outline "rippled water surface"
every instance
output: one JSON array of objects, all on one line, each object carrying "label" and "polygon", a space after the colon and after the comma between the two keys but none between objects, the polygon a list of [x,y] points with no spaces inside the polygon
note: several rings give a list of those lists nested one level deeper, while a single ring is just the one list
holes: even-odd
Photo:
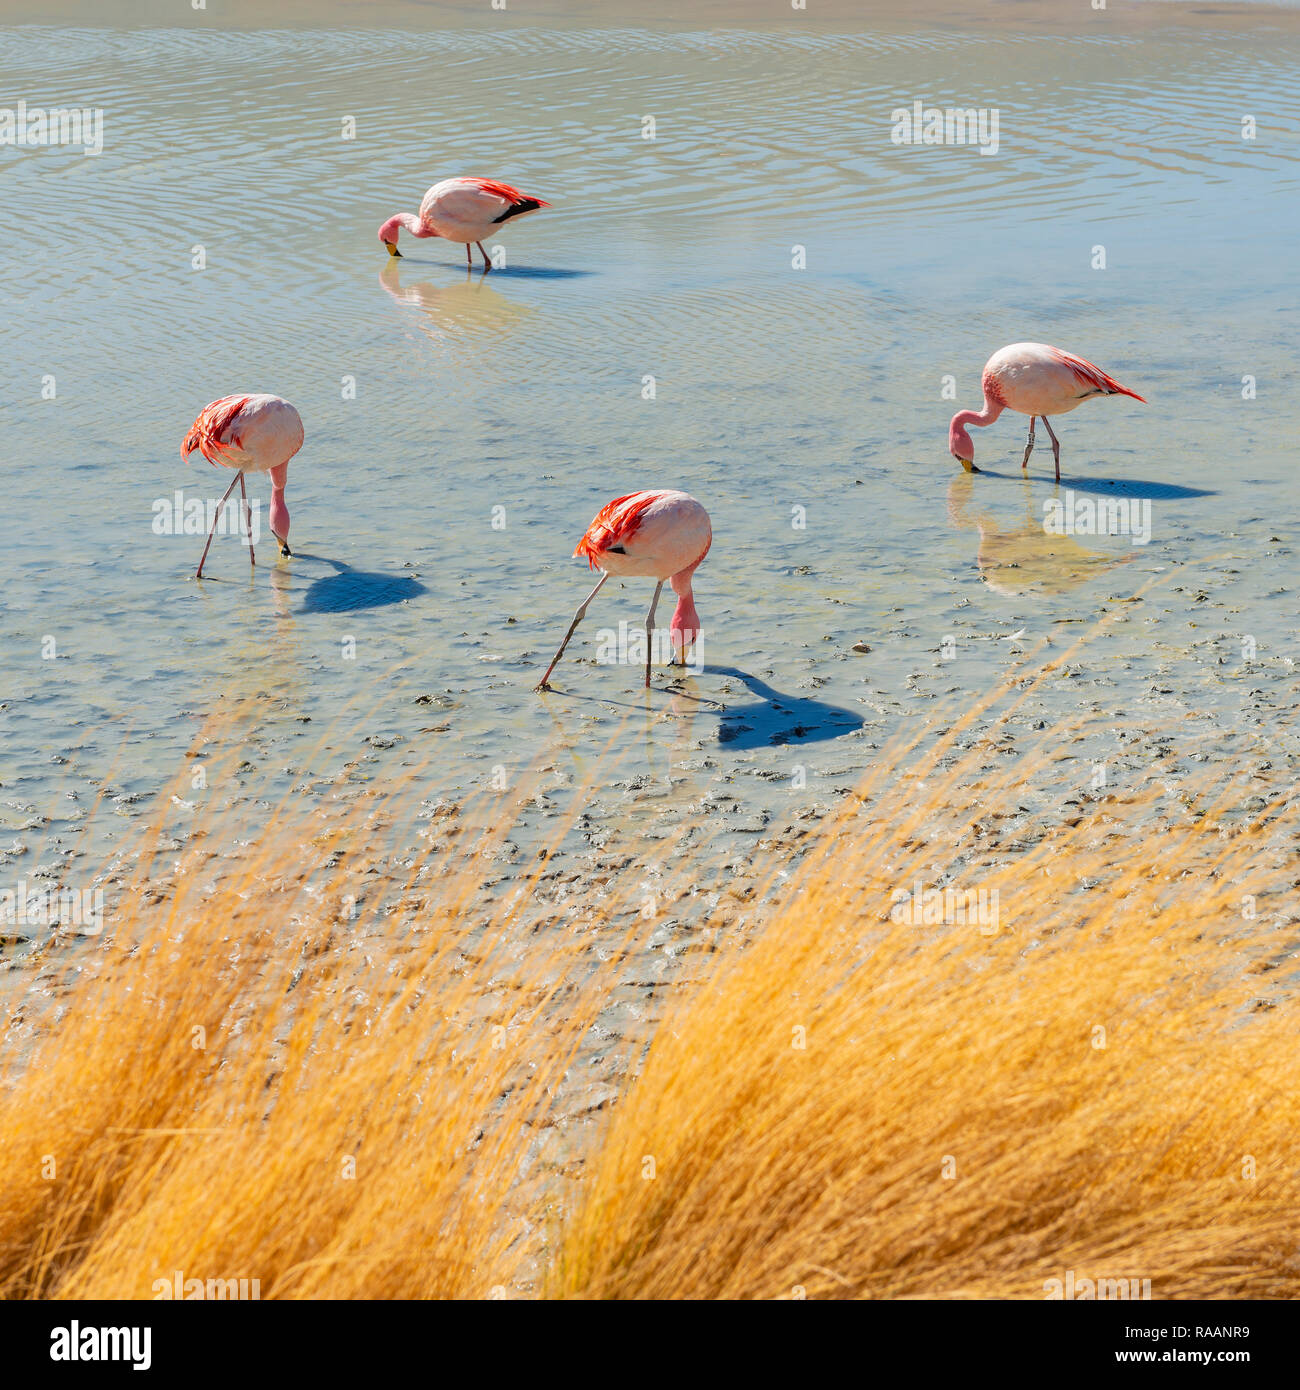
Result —
[{"label": "rippled water surface", "polygon": [[[356,765],[373,785],[419,767],[429,795],[454,798],[535,765],[625,791],[623,816],[646,787],[684,817],[726,788],[738,798],[737,830],[834,798],[917,721],[942,721],[1045,642],[1063,650],[1091,621],[1159,579],[1038,701],[1037,718],[1104,713],[1118,726],[1183,720],[1191,749],[1271,740],[1296,698],[1296,216],[1300,47],[1292,11],[1226,28],[1173,5],[1157,26],[1048,32],[1013,27],[742,25],[708,30],[463,21],[445,29],[11,28],[3,33],[4,102],[103,108],[105,151],[0,149],[5,340],[0,846],[10,874],[69,853],[70,831],[104,793],[109,841],[182,765],[199,725],[226,701],[257,697],[260,721],[245,733],[249,767],[291,786],[309,758]],[[594,665],[598,631],[643,621],[649,584],[606,585],[545,699],[531,690],[589,582],[573,544],[604,500],[645,487],[685,487],[711,511],[715,545],[696,578],[705,670],[643,694],[638,667]],[[1044,438],[1023,480],[1020,416],[975,434],[982,475],[962,475],[946,451],[949,416],[980,404],[979,369],[994,348],[1020,339],[1052,341],[1095,360],[1148,399],[1094,401],[1060,421],[1065,490],[1150,503],[1151,540],[1044,534],[1043,501],[1057,495]],[[301,409],[308,441],[290,471],[294,558],[262,545],[253,575],[237,537],[215,541],[209,582],[193,582],[202,536],[154,534],[157,499],[219,496],[227,478],[177,455],[190,420],[214,396],[257,389],[282,393]],[[375,229],[437,179],[461,171],[507,179],[555,205],[503,233],[504,268],[467,275],[459,246],[407,240],[402,261],[383,257]],[[891,111],[915,102],[999,109],[999,151],[891,144]],[[612,738],[624,753],[617,769],[592,764]]]}]

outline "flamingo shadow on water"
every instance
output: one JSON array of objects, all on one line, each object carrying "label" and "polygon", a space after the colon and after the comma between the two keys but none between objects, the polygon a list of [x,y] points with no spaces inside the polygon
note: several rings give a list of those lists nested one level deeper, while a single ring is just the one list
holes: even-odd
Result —
[{"label": "flamingo shadow on water", "polygon": [[828,741],[865,726],[864,718],[852,710],[810,697],[783,694],[759,678],[737,668],[708,665],[708,674],[738,679],[757,699],[752,703],[729,705],[721,715],[717,740],[737,750],[779,745]]},{"label": "flamingo shadow on water", "polygon": [[1067,476],[1062,478],[1062,484],[1077,492],[1124,496],[1142,500],[1162,501],[1204,497],[1218,495],[1214,490],[1152,480],[1130,479],[1113,479],[1090,477]]},{"label": "flamingo shadow on water", "polygon": [[[1137,500],[1170,501],[1219,495],[1215,490],[1153,480],[1096,478],[1091,476],[1063,474],[1059,486],[1076,492],[1091,493],[1101,496],[1128,496]],[[978,477],[1009,481],[1025,481],[1023,473],[1019,470],[1008,472],[982,467],[978,471]]]},{"label": "flamingo shadow on water", "polygon": [[[577,267],[504,264],[492,267],[490,272],[478,266],[471,268],[452,262],[431,258],[403,255],[403,259],[409,266],[435,270],[448,269],[461,271],[479,284],[489,272],[494,278],[550,280],[561,280],[593,276],[597,273],[593,270]],[[385,264],[385,269],[390,269],[392,261]]]},{"label": "flamingo shadow on water", "polygon": [[552,267],[536,265],[508,265],[495,266],[492,273],[506,278],[556,280],[591,276],[597,272],[583,268],[563,267]]},{"label": "flamingo shadow on water", "polygon": [[359,570],[342,561],[298,552],[302,560],[320,560],[334,567],[336,572],[313,580],[306,591],[300,611],[306,613],[353,612],[391,606],[426,593],[427,588],[412,576]]}]

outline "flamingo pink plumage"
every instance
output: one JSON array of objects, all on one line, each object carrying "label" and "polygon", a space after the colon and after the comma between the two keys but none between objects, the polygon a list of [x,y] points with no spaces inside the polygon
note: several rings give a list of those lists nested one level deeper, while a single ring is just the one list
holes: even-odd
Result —
[{"label": "flamingo pink plumage", "polygon": [[439,237],[465,244],[468,265],[472,266],[471,242],[477,244],[484,258],[484,272],[491,269],[490,259],[481,241],[507,221],[550,206],[546,201],[524,194],[506,183],[475,177],[452,177],[433,185],[425,194],[418,214],[398,213],[380,225],[378,235],[391,257],[401,256],[396,243],[403,227],[418,238]]},{"label": "flamingo pink plumage", "polygon": [[[201,578],[219,514],[237,483],[241,488],[242,509],[248,508],[243,474],[247,471],[268,473],[272,488],[269,516],[272,533],[280,544],[282,556],[291,556],[288,544],[290,519],[284,495],[289,460],[302,448],[305,433],[298,411],[283,398],[262,392],[222,397],[205,406],[196,419],[180,448],[183,460],[197,449],[210,463],[237,471],[213,519],[195,578]],[[249,533],[250,562],[255,563],[250,526]]]},{"label": "flamingo pink plumage", "polygon": [[1025,470],[1034,445],[1034,417],[1041,418],[1052,440],[1057,482],[1060,482],[1060,445],[1046,417],[1071,411],[1088,398],[1104,395],[1125,395],[1144,402],[1144,398],[1121,384],[1087,360],[1050,345],[1038,343],[1017,343],[1002,348],[989,359],[983,370],[984,409],[980,412],[965,410],[954,416],[950,425],[950,451],[969,473],[980,471],[974,467],[974,449],[966,425],[988,426],[1007,408],[1031,416],[1027,445],[1021,467]]},{"label": "flamingo pink plumage", "polygon": [[577,610],[566,635],[536,690],[549,690],[549,679],[592,599],[610,575],[654,577],[658,581],[646,619],[647,649],[645,687],[649,689],[654,618],[663,584],[669,582],[678,599],[669,629],[675,657],[685,660],[685,650],[699,636],[700,624],[692,589],[692,575],[710,549],[712,538],[711,522],[705,509],[694,497],[680,490],[648,490],[614,499],[598,512],[573,552],[588,559],[589,568],[602,570],[601,578]]}]

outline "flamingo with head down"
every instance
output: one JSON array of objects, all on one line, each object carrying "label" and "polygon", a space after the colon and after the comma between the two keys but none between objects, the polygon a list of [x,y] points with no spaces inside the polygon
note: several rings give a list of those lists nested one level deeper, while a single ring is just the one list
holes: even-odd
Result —
[{"label": "flamingo with head down", "polygon": [[401,257],[397,242],[401,230],[405,229],[418,238],[440,237],[465,244],[468,265],[472,267],[471,243],[477,244],[484,259],[484,272],[491,270],[490,259],[482,241],[507,222],[550,205],[546,201],[526,195],[506,183],[474,177],[454,177],[437,182],[425,194],[418,214],[398,213],[380,225],[378,235],[391,257]]},{"label": "flamingo with head down", "polygon": [[1025,470],[1034,445],[1035,417],[1041,418],[1052,441],[1056,480],[1060,481],[1060,446],[1047,417],[1068,412],[1092,396],[1125,395],[1146,403],[1140,395],[1121,384],[1087,360],[1050,345],[1038,343],[1018,343],[1002,348],[989,359],[983,370],[984,407],[982,411],[963,411],[954,416],[950,425],[950,451],[968,472],[978,472],[974,465],[974,449],[966,426],[990,426],[1006,408],[1031,416],[1027,446],[1021,463]]},{"label": "flamingo with head down", "polygon": [[[248,506],[244,480],[245,471],[266,472],[271,479],[270,526],[284,557],[292,555],[288,545],[290,518],[285,499],[288,462],[303,446],[304,430],[298,411],[284,399],[269,393],[231,395],[211,402],[199,414],[180,448],[183,460],[197,449],[212,465],[226,467],[236,472],[214,515],[195,578],[201,578],[219,515],[236,484],[240,485],[243,510]],[[250,561],[255,565],[251,528],[248,532]]]},{"label": "flamingo with head down", "polygon": [[711,547],[711,522],[703,506],[693,497],[680,490],[650,490],[616,498],[600,510],[580,540],[573,554],[587,557],[589,568],[603,571],[599,580],[577,610],[569,629],[536,690],[550,690],[549,679],[594,596],[611,575],[655,577],[658,581],[646,619],[647,646],[645,688],[650,686],[652,639],[656,609],[664,582],[669,582],[678,600],[669,628],[674,657],[684,664],[686,648],[699,637],[700,622],[693,598],[692,575]]}]

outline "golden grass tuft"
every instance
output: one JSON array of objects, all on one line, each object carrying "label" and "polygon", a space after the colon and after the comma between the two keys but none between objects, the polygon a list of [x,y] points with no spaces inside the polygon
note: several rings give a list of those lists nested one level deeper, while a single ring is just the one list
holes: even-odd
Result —
[{"label": "golden grass tuft", "polygon": [[[583,941],[541,938],[554,914],[531,900],[540,863],[515,900],[487,901],[478,888],[506,828],[481,817],[430,843],[424,859],[410,869],[399,913],[383,911],[384,894],[356,913],[345,906],[372,889],[393,804],[362,796],[340,817],[284,802],[270,814],[258,848],[237,870],[198,847],[176,874],[164,873],[161,855],[143,865],[104,943],[66,969],[57,1018],[45,1016],[31,1056],[10,1055],[0,1099],[0,1297],[150,1298],[158,1280],[257,1280],[260,1297],[481,1298],[528,1277],[530,1216],[545,1209],[545,1135],[566,1102],[565,1076],[579,1041],[600,1010],[584,1011]],[[433,889],[413,885],[418,870],[434,866]],[[170,886],[160,905],[150,888],[165,877]],[[167,840],[160,822],[149,838]]]},{"label": "golden grass tuft", "polygon": [[[916,841],[905,794],[893,798],[903,831],[880,830],[866,845],[843,839],[804,878],[752,947],[729,954],[705,989],[679,1000],[658,1027],[641,1076],[615,1114],[551,1269],[550,1295],[610,1298],[1044,1298],[1067,1278],[1149,1280],[1151,1298],[1296,1297],[1300,1292],[1300,1139],[1295,1009],[1265,978],[1288,954],[1288,938],[1262,919],[1286,900],[1274,835],[1295,838],[1296,812],[1262,817],[1228,835],[1209,811],[1177,829],[1144,830],[1152,793],[1136,796],[1098,844],[1098,816],[1062,828],[997,868],[959,876],[957,887],[998,887],[1000,927],[891,921],[894,891],[928,879],[932,850]],[[1002,792],[966,811],[967,819],[999,812]]]}]

